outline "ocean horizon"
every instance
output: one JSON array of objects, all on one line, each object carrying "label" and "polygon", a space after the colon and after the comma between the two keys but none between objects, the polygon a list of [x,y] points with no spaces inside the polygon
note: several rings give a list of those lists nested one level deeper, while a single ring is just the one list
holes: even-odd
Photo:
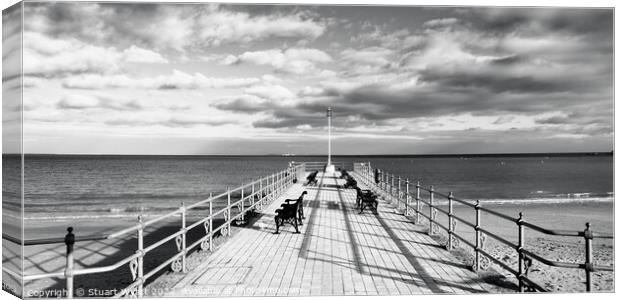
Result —
[{"label": "ocean horizon", "polygon": [[[120,217],[141,214],[156,214],[178,208],[182,202],[191,204],[222,192],[228,187],[233,188],[284,169],[292,161],[324,161],[326,156],[235,155],[28,155],[24,156],[25,204],[25,220],[59,220],[67,218]],[[424,186],[433,185],[438,192],[453,192],[456,198],[467,200],[480,200],[487,204],[502,205],[509,204],[583,202],[613,202],[613,155],[585,153],[490,154],[432,155],[333,155],[333,161],[345,163],[348,169],[355,162],[370,162],[372,166],[402,177],[403,190],[408,177],[412,192],[417,181]],[[12,174],[20,162],[19,156],[4,154],[3,159],[4,184],[20,184]],[[3,207],[7,212],[18,215],[21,205],[16,199],[5,196]]]}]

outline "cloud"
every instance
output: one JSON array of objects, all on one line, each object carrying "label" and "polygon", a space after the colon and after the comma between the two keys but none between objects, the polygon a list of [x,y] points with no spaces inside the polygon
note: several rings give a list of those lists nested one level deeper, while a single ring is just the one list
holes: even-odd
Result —
[{"label": "cloud", "polygon": [[150,64],[157,63],[161,63],[165,64],[170,62],[160,54],[156,52],[149,50],[140,48],[134,45],[129,48],[124,50],[123,53],[124,57],[124,61],[132,63],[146,63]]},{"label": "cloud", "polygon": [[141,110],[145,107],[140,102],[135,100],[129,101],[122,101],[114,100],[102,97],[87,95],[72,94],[64,96],[57,104],[56,107],[60,109],[67,110],[101,109],[107,109],[119,111],[134,111]]},{"label": "cloud", "polygon": [[440,19],[435,19],[424,22],[423,25],[424,27],[435,28],[446,27],[451,26],[456,24],[460,21],[459,20],[455,18],[444,18]]},{"label": "cloud", "polygon": [[246,89],[245,88],[245,93],[256,96],[266,99],[279,100],[293,99],[295,96],[290,90],[283,86],[279,85],[275,85],[271,84],[272,85],[258,85],[252,86]]},{"label": "cloud", "polygon": [[189,116],[172,116],[174,117],[169,117],[146,119],[139,117],[128,117],[112,119],[104,122],[106,125],[117,126],[135,127],[150,126],[180,127],[212,126],[221,126],[231,124],[236,124],[237,120],[226,120],[217,118]]},{"label": "cloud", "polygon": [[347,61],[354,63],[359,63],[363,64],[379,66],[383,66],[389,64],[388,57],[394,53],[390,50],[385,48],[377,47],[370,47],[359,50],[355,50],[350,48],[345,50],[341,52],[341,58]]},{"label": "cloud", "polygon": [[232,88],[245,87],[260,82],[260,78],[219,78],[207,77],[200,73],[189,74],[178,70],[173,70],[171,74],[152,77],[130,77],[124,74],[108,75],[94,75],[96,74],[72,76],[64,79],[62,83],[63,87],[71,89],[94,89],[117,88],[159,89],[189,89],[212,88]]},{"label": "cloud", "polygon": [[251,14],[242,11],[252,6],[232,5],[180,4],[124,3],[33,3],[26,6],[27,10],[26,30],[41,32],[54,36],[63,36],[70,35],[79,39],[96,44],[117,43],[125,48],[134,44],[143,48],[162,50],[166,49],[182,52],[192,51],[196,48],[261,41],[272,38],[293,39],[315,39],[323,34],[326,28],[325,24],[308,16],[304,11],[292,8],[281,13]]},{"label": "cloud", "polygon": [[246,52],[236,57],[231,55],[224,59],[222,63],[230,65],[245,63],[251,63],[259,65],[268,65],[281,72],[299,74],[305,74],[317,70],[317,65],[330,62],[332,61],[332,57],[325,52],[317,49],[301,48],[290,48],[285,50],[275,49]]},{"label": "cloud", "polygon": [[94,108],[99,107],[100,103],[100,99],[92,96],[76,95],[68,95],[58,102],[57,107],[61,109],[83,109]]},{"label": "cloud", "polygon": [[160,54],[150,50],[140,48],[134,45],[120,52],[113,47],[101,47],[90,45],[75,39],[54,39],[39,33],[31,32],[24,32],[24,61],[23,66],[24,74],[36,76],[55,77],[71,74],[82,73],[112,73],[120,71],[126,63],[165,63],[169,62]]},{"label": "cloud", "polygon": [[25,75],[56,76],[69,73],[103,73],[115,71],[119,69],[120,54],[112,48],[97,47],[85,44],[76,40],[62,40],[52,39],[41,34],[29,32],[24,32],[24,54],[23,71]]},{"label": "cloud", "polygon": [[205,15],[200,17],[197,24],[200,28],[198,34],[199,38],[208,44],[216,46],[225,43],[245,43],[262,40],[269,38],[284,38],[307,39],[314,39],[322,35],[325,30],[325,25],[306,17],[301,13],[291,14],[285,15],[281,14],[259,15],[251,16],[247,13],[241,12],[234,12],[227,10],[227,6],[210,6]]},{"label": "cloud", "polygon": [[220,110],[245,113],[252,114],[257,113],[261,113],[274,105],[271,102],[265,99],[252,95],[242,95],[240,96],[234,97],[226,102],[218,104],[212,105],[216,108]]}]

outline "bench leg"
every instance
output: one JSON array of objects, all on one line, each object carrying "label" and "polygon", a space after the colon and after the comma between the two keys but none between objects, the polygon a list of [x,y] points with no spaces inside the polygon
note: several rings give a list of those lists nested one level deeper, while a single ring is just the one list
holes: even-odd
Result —
[{"label": "bench leg", "polygon": [[279,234],[279,227],[280,225],[278,221],[279,218],[277,217],[278,216],[274,217],[276,228],[276,232],[273,234]]},{"label": "bench leg", "polygon": [[294,219],[294,223],[293,224],[295,228],[296,232],[294,233],[299,233],[297,234],[301,233],[298,229],[298,224],[297,219],[296,217],[292,218]]}]

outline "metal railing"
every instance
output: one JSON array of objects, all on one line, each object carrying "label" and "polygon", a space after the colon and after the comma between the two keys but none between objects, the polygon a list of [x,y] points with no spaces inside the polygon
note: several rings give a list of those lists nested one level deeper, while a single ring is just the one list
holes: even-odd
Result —
[{"label": "metal railing", "polygon": [[[592,273],[599,271],[614,271],[613,266],[599,265],[594,264],[593,242],[594,238],[605,239],[614,239],[613,234],[607,233],[595,233],[592,229],[590,223],[586,223],[586,228],[582,231],[558,230],[551,230],[525,221],[523,213],[516,218],[482,206],[479,200],[474,203],[456,198],[452,193],[445,194],[435,191],[433,185],[427,188],[420,185],[419,180],[415,184],[414,194],[410,189],[412,182],[407,178],[402,178],[381,170],[373,171],[369,163],[354,163],[354,173],[368,186],[375,192],[396,205],[398,209],[402,208],[406,216],[412,216],[415,224],[422,224],[422,218],[427,219],[429,224],[428,235],[438,234],[440,228],[447,232],[447,241],[445,246],[449,250],[459,247],[459,241],[474,249],[472,269],[476,271],[488,268],[491,261],[515,276],[519,280],[519,292],[548,291],[538,283],[528,277],[528,271],[534,259],[548,266],[565,268],[584,269],[586,277],[586,291],[592,291]],[[546,235],[569,237],[583,237],[585,242],[585,261],[581,263],[573,263],[550,260],[525,248],[525,227]],[[517,228],[518,243],[514,243],[503,237],[483,227],[481,212],[485,212],[504,220],[516,224]],[[516,251],[518,255],[518,265],[516,269],[489,253],[483,246],[488,236]],[[475,224],[454,213],[455,202],[470,208],[475,212]],[[475,236],[475,242],[471,241],[455,232],[458,221],[474,230]],[[447,201],[447,210],[441,208],[436,201],[436,196]],[[442,224],[437,219],[438,211],[447,216],[447,224]],[[421,197],[422,191],[428,193],[428,201]],[[425,205],[429,208],[427,213],[423,211],[421,205]]]},{"label": "metal railing", "polygon": [[[305,165],[305,170],[308,171],[323,171],[325,168],[327,163],[325,162],[299,162],[293,161],[295,162],[291,162],[291,164],[296,165],[302,164]],[[332,162],[332,163],[336,168],[337,169],[342,169],[342,170],[346,169],[347,164],[344,162]]]},{"label": "metal railing", "polygon": [[[67,228],[68,232],[64,238],[59,238],[28,240],[23,240],[3,234],[3,239],[24,246],[66,243],[66,264],[64,270],[50,273],[26,274],[3,266],[4,272],[24,282],[47,278],[61,278],[66,280],[66,298],[73,298],[73,289],[74,277],[89,274],[94,274],[112,271],[128,264],[132,279],[132,283],[115,295],[115,297],[130,296],[144,297],[144,282],[169,265],[173,272],[186,272],[186,257],[191,250],[199,246],[201,250],[213,251],[213,235],[218,232],[224,236],[231,236],[231,222],[245,222],[246,213],[252,210],[262,210],[264,204],[274,200],[293,184],[299,173],[304,171],[305,165],[301,164],[291,164],[286,169],[233,189],[227,188],[227,191],[190,205],[182,204],[180,208],[149,220],[144,220],[142,216],[138,216],[137,224],[114,232],[105,236],[75,236],[72,227]],[[74,243],[85,241],[112,240],[125,236],[131,233],[137,234],[137,243],[135,253],[124,258],[111,265],[78,269],[74,267]],[[179,230],[149,245],[144,245],[145,228],[156,225],[165,220],[180,216]],[[148,253],[174,239],[178,252],[145,274],[143,258]],[[208,206],[208,216],[187,225],[187,214],[191,209]],[[191,245],[187,245],[186,235],[188,231],[199,226],[204,226],[205,234]],[[214,212],[213,207],[213,201],[226,201],[226,206]],[[213,229],[213,221],[216,216],[221,216],[225,222]],[[240,198],[233,202],[230,196],[239,194]]]}]

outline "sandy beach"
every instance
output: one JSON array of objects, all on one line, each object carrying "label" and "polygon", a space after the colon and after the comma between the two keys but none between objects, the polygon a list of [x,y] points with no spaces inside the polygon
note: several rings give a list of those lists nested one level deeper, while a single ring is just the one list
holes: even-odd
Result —
[{"label": "sandy beach", "polygon": [[[586,222],[591,222],[592,229],[596,232],[605,233],[613,233],[613,203],[608,202],[590,203],[583,203],[504,205],[486,206],[517,219],[519,211],[523,213],[525,219],[529,222],[550,229],[558,229],[580,231],[584,231]],[[528,228],[525,232],[525,248],[552,261],[557,261],[575,263],[583,263],[585,259],[585,240],[580,237],[567,237],[551,236],[540,233]],[[528,276],[545,288],[554,292],[585,292],[585,271],[581,269],[571,269],[548,266],[538,261],[534,260]],[[516,224],[493,216],[487,213],[482,213],[482,227],[513,242],[518,243],[518,233]],[[492,264],[491,268],[481,273],[490,282],[496,284],[498,288],[497,292],[507,291],[502,287],[510,289],[516,288],[518,283],[514,276],[497,265]],[[517,252],[488,236],[484,248],[497,258],[516,269],[518,268],[518,256]],[[613,239],[594,239],[594,260],[596,265],[614,266]],[[593,273],[593,290],[613,292],[614,288],[614,273],[601,271]],[[455,250],[455,254],[467,263],[471,263],[474,250],[462,244],[461,249]],[[460,206],[455,206],[454,212],[459,216],[463,216],[469,221],[475,224],[475,218],[471,208]],[[474,242],[474,230],[463,224],[457,226],[457,232],[470,241]],[[447,225],[447,217],[438,212],[437,220],[443,224]],[[435,237],[445,244],[446,233],[440,229],[440,236]]]}]

